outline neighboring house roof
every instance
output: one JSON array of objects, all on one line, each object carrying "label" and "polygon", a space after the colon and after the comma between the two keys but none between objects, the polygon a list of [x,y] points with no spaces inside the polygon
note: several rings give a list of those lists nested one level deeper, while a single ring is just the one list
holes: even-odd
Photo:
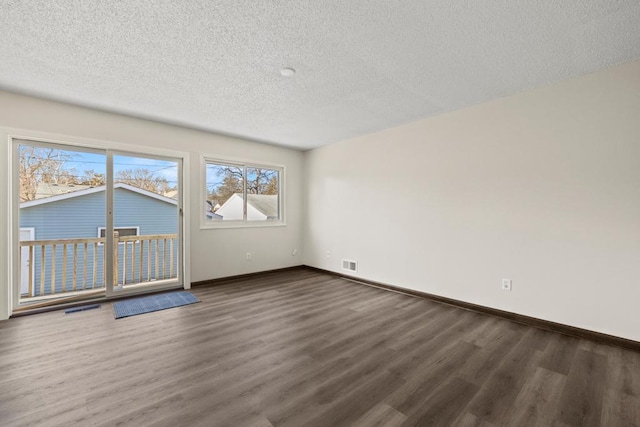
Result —
[{"label": "neighboring house roof", "polygon": [[[206,200],[208,212],[214,212],[218,210],[221,206],[221,205],[213,200]],[[215,206],[214,204],[215,202]]]},{"label": "neighboring house roof", "polygon": [[213,212],[206,212],[207,219],[213,219],[222,220],[223,218],[222,216]]},{"label": "neighboring house roof", "polygon": [[[106,187],[104,186],[92,187],[86,186],[87,188],[81,190],[55,195],[48,197],[20,203],[20,209],[59,201],[87,195],[105,191]],[[114,185],[114,190],[119,188],[130,191],[174,205],[177,205],[177,201],[171,198],[167,197],[130,185],[122,183],[118,183]]]},{"label": "neighboring house roof", "polygon": [[63,194],[84,190],[93,187],[89,185],[69,184],[39,183],[36,190],[35,199],[39,199],[46,198],[58,195]]},{"label": "neighboring house roof", "polygon": [[[261,219],[278,219],[278,195],[248,194],[247,202],[248,212],[249,216],[251,213],[251,209],[253,209],[257,212],[259,216],[265,216]],[[216,210],[217,214],[221,215],[223,219],[229,217],[233,219],[237,219],[242,217],[242,213],[237,211],[242,207],[235,201],[243,201],[242,193],[233,193],[220,208]]]},{"label": "neighboring house roof", "polygon": [[178,190],[171,190],[166,192],[165,192],[164,196],[169,198],[176,199],[178,198]]},{"label": "neighboring house roof", "polygon": [[[248,193],[247,197],[247,203],[251,205],[259,211],[269,218],[278,218],[278,195],[249,194]],[[241,197],[243,195],[237,194]]]}]

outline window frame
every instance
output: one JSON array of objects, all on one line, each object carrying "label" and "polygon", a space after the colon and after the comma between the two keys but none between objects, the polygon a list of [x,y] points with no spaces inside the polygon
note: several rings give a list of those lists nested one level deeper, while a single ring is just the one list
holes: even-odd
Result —
[{"label": "window frame", "polygon": [[[200,181],[202,186],[200,208],[200,229],[236,228],[273,227],[286,226],[285,211],[286,207],[284,194],[285,182],[285,167],[281,165],[245,160],[239,160],[225,159],[214,156],[201,155],[201,177]],[[243,220],[207,220],[206,216],[207,208],[207,167],[209,164],[227,166],[234,166],[242,168],[243,172]],[[276,220],[247,220],[247,170],[252,168],[274,170],[278,171],[278,208],[279,218]]]},{"label": "window frame", "polygon": [[[121,226],[115,227],[114,225],[114,231],[118,231],[121,229],[133,229],[137,230],[135,236],[140,236],[140,227],[138,226],[125,226],[119,227]],[[105,234],[105,239],[106,237],[106,227],[97,227],[97,237],[99,238],[103,237],[100,232],[104,230]],[[122,246],[125,242],[120,242],[118,244]],[[104,245],[104,243],[98,243],[99,247],[100,246]],[[130,244],[134,243],[133,241],[131,242],[126,242],[126,243]],[[139,240],[134,241],[139,243]]]}]

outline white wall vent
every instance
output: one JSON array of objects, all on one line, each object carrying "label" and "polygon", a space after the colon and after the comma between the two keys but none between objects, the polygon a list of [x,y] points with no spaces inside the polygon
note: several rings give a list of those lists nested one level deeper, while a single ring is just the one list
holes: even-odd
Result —
[{"label": "white wall vent", "polygon": [[358,262],[350,260],[344,259],[342,261],[342,269],[345,270],[352,272],[357,272],[357,263]]}]

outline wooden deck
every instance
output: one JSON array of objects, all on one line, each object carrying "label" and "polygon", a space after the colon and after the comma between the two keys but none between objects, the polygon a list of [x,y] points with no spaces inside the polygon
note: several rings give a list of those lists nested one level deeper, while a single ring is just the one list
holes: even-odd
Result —
[{"label": "wooden deck", "polygon": [[0,419],[4,426],[51,425],[284,426],[481,426],[501,425],[627,426],[640,425],[640,353],[524,326],[509,321],[355,283],[302,268],[243,279],[212,287],[199,287],[192,291],[202,303],[114,321],[111,303],[98,309],[66,315],[59,311],[18,318],[0,323]]}]

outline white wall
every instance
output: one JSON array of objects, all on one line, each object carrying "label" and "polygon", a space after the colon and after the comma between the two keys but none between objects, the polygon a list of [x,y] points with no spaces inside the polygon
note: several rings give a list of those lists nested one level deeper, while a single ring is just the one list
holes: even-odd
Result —
[{"label": "white wall", "polygon": [[[123,144],[129,149],[145,153],[146,147],[187,152],[190,159],[190,169],[187,174],[190,182],[189,194],[190,226],[186,238],[190,246],[191,281],[196,281],[292,266],[301,264],[302,228],[302,173],[303,152],[232,138],[68,105],[0,91],[0,138],[3,142],[0,152],[0,189],[7,195],[9,190],[8,177],[9,158],[7,128],[20,129],[58,135],[62,140],[66,136],[112,142]],[[268,164],[283,165],[286,169],[285,197],[287,226],[225,229],[200,229],[201,200],[202,188],[200,169],[200,153],[220,158],[242,159]],[[8,284],[8,197],[0,206],[0,276],[0,282]],[[0,287],[0,319],[7,317],[7,301],[6,284]],[[245,253],[252,252],[252,261],[246,261]],[[298,256],[291,256],[293,248],[298,250]]]},{"label": "white wall", "polygon": [[[306,153],[306,192],[305,264],[340,272],[340,258],[357,259],[360,277],[640,341],[640,61],[596,73],[318,149]],[[500,291],[501,278],[513,279],[513,292]]]}]

